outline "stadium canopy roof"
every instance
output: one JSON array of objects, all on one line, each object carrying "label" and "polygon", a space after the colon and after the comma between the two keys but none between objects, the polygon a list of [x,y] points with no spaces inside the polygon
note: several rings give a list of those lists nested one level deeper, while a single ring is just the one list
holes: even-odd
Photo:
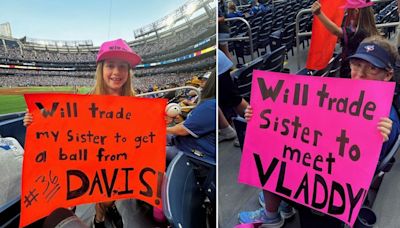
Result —
[{"label": "stadium canopy roof", "polygon": [[189,21],[191,16],[199,10],[203,8],[209,17],[212,17],[213,15],[212,11],[215,10],[214,2],[213,0],[189,0],[182,6],[177,9],[172,13],[148,25],[142,27],[138,29],[134,30],[134,34],[135,38],[139,38],[152,33],[156,33],[161,30],[173,28],[176,22],[182,19]]},{"label": "stadium canopy roof", "polygon": [[91,47],[93,46],[93,42],[90,40],[79,40],[71,41],[55,40],[39,39],[24,37],[23,40],[26,44],[30,44],[35,45],[35,44],[43,46],[65,47],[80,47],[82,46]]}]

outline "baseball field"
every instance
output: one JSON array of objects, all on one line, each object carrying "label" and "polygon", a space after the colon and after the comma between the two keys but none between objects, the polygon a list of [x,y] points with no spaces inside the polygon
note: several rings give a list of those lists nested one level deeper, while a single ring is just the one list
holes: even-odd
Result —
[{"label": "baseball field", "polygon": [[74,87],[70,86],[68,87],[24,87],[4,88],[0,88],[0,115],[5,114],[24,111],[26,110],[26,106],[23,94],[30,93],[76,93],[83,94],[87,93],[90,89],[90,87]]}]

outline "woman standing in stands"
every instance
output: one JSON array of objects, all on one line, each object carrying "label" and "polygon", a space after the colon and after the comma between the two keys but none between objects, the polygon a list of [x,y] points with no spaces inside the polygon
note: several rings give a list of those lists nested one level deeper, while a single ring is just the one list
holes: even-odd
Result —
[{"label": "woman standing in stands", "polygon": [[[134,96],[135,94],[133,90],[131,80],[132,74],[130,69],[132,68],[141,62],[141,58],[130,48],[126,42],[121,39],[105,42],[101,46],[96,61],[97,64],[95,77],[96,83],[90,94],[99,95],[126,96]],[[95,227],[104,227],[104,221],[106,216],[111,220],[115,227],[122,228],[123,226],[122,218],[115,205],[114,201],[108,202],[96,203],[95,208],[96,212],[94,220]],[[33,115],[27,110],[23,121],[25,126],[27,127],[33,122]]]},{"label": "woman standing in stands", "polygon": [[[396,48],[386,39],[380,36],[372,36],[363,40],[357,49],[354,55],[348,57],[350,64],[351,71],[349,75],[352,79],[359,80],[393,81],[395,63],[398,58],[398,54]],[[259,210],[239,213],[239,219],[241,223],[262,223],[276,227],[281,227],[284,223],[284,219],[294,215],[294,209],[281,199],[281,197],[269,191],[263,190],[259,195],[259,201],[262,206]],[[388,154],[394,145],[400,132],[400,123],[398,113],[393,105],[390,111],[389,118],[385,117],[381,118],[378,124],[377,129],[381,134],[383,138],[383,144],[379,159],[380,162]],[[245,118],[249,122],[254,114],[252,109],[249,105],[245,111]]]},{"label": "woman standing in stands", "polygon": [[376,27],[374,13],[372,8],[373,2],[370,0],[347,0],[346,4],[342,8],[346,9],[347,15],[343,24],[343,27],[339,27],[328,18],[324,13],[320,3],[316,0],[311,7],[312,12],[332,34],[340,38],[342,49],[342,63],[340,73],[340,77],[349,77],[350,73],[350,66],[347,57],[354,54],[362,40],[363,40],[367,37],[375,35],[380,35]]}]

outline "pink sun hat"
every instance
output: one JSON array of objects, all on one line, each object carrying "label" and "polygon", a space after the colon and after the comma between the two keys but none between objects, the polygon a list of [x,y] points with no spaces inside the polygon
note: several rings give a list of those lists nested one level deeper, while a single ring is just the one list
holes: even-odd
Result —
[{"label": "pink sun hat", "polygon": [[137,65],[141,62],[141,58],[138,54],[133,51],[125,41],[121,39],[117,39],[117,40],[108,41],[103,43],[100,48],[97,56],[96,63],[106,59],[114,59],[112,58],[119,59],[125,61],[129,63],[131,67],[133,67]]},{"label": "pink sun hat", "polygon": [[347,0],[345,4],[339,8],[346,9],[357,9],[364,8],[370,6],[372,6],[374,3],[370,0]]}]

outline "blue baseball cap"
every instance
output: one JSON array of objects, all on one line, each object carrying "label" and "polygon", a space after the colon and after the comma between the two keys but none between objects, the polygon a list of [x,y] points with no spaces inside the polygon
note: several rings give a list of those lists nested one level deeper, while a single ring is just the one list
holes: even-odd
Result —
[{"label": "blue baseball cap", "polygon": [[224,73],[230,69],[233,65],[232,61],[220,50],[218,48],[218,75],[220,75]]},{"label": "blue baseball cap", "polygon": [[353,59],[355,58],[364,60],[372,64],[373,65],[378,68],[385,69],[393,69],[393,68],[395,61],[387,51],[376,44],[372,43],[361,43],[358,48],[355,54],[347,58],[349,59]]}]

